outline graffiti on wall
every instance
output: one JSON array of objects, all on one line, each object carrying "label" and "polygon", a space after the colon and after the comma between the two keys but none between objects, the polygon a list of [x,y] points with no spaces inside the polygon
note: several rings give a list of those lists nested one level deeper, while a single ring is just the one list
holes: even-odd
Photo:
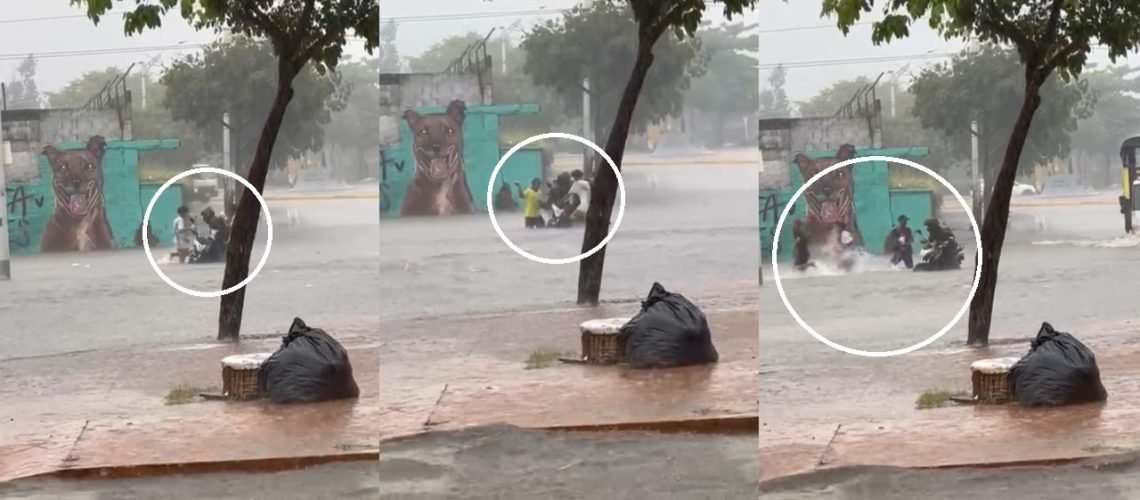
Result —
[{"label": "graffiti on wall", "polygon": [[415,168],[413,179],[406,189],[400,212],[402,216],[419,215],[441,216],[473,213],[474,202],[464,169],[463,125],[466,107],[462,101],[454,100],[448,106],[444,114],[421,115],[410,109],[405,111],[404,117],[413,135],[412,145]]},{"label": "graffiti on wall", "polygon": [[[854,197],[855,189],[851,166],[847,166],[835,170],[821,177],[804,192],[806,211],[804,223],[809,237],[809,245],[825,245],[836,229],[837,224],[842,224],[852,233],[856,245],[862,245],[862,238],[856,215]],[[843,144],[832,157],[809,158],[805,153],[797,153],[794,160],[805,182],[829,167],[841,162],[855,157],[855,147],[849,144]]]},{"label": "graffiti on wall", "polygon": [[31,246],[32,239],[28,229],[29,225],[28,216],[30,211],[42,209],[46,199],[41,195],[29,194],[24,186],[10,187],[6,189],[7,201],[7,214],[12,228],[4,229],[9,231],[9,244],[18,249],[22,249]]},{"label": "graffiti on wall", "polygon": [[[8,215],[2,230],[7,230],[12,251],[17,253],[91,251],[135,247],[134,235],[141,225],[143,210],[158,187],[140,184],[138,173],[140,152],[180,147],[178,140],[159,140],[107,141],[100,134],[83,141],[65,141],[42,146],[38,158],[40,174],[34,178],[10,180],[6,188]],[[181,202],[181,192],[176,189],[167,189],[156,204],[152,216],[155,234],[168,238],[168,221],[173,221],[175,209]]]},{"label": "graffiti on wall", "polygon": [[106,148],[106,140],[101,136],[93,136],[87,141],[85,149],[62,151],[52,145],[44,146],[43,153],[49,161],[51,174],[50,185],[55,198],[55,203],[41,242],[41,252],[108,250],[114,247],[114,241],[107,215],[104,193],[103,158]]}]

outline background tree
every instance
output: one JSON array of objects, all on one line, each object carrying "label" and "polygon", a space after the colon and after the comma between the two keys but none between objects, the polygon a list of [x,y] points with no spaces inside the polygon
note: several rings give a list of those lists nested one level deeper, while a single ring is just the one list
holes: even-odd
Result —
[{"label": "background tree", "polygon": [[[562,20],[541,25],[528,34],[523,46],[527,53],[527,71],[539,83],[554,87],[568,100],[573,99],[575,83],[592,76],[591,87],[605,92],[622,88],[616,107],[613,121],[603,148],[620,170],[628,135],[635,125],[654,115],[666,116],[680,107],[680,101],[672,110],[667,101],[670,94],[684,89],[659,89],[660,81],[671,80],[677,83],[689,69],[689,63],[677,65],[673,47],[696,49],[695,44],[674,43],[672,37],[659,45],[662,35],[671,30],[678,41],[692,37],[700,25],[707,3],[703,0],[679,0],[668,2],[652,0],[611,0],[574,8],[565,13]],[[582,250],[588,252],[608,235],[613,205],[616,199],[617,181],[614,172],[602,163],[597,163],[590,205],[587,211]],[[599,299],[606,248],[602,249],[580,262],[577,303],[596,305]],[[724,0],[717,3],[729,19],[754,5],[757,0]],[[603,40],[607,42],[600,50],[588,51],[589,43],[568,44],[588,32],[594,41]],[[558,71],[543,70],[552,66],[538,57],[541,53],[562,62],[561,70],[574,76],[559,77]],[[625,24],[611,16],[599,15],[619,5],[633,25]],[[660,54],[665,71],[650,79],[651,71]],[[635,34],[637,39],[631,54],[625,38],[616,34]],[[628,80],[606,85],[607,79],[627,72]],[[637,106],[643,90],[648,90],[643,106]],[[586,69],[599,71],[602,67],[608,71],[592,75]],[[574,38],[558,36],[563,33],[576,34]],[[611,56],[625,54],[624,60]]]},{"label": "background tree", "polygon": [[[365,48],[370,54],[379,44],[379,10],[375,0],[250,0],[239,2],[222,2],[211,0],[71,0],[72,4],[86,6],[88,17],[97,24],[103,16],[118,6],[130,5],[123,16],[125,34],[130,35],[160,27],[164,13],[177,8],[183,17],[197,28],[236,33],[249,37],[267,39],[273,48],[277,77],[272,105],[268,111],[247,176],[252,186],[260,192],[264,187],[275,144],[294,94],[294,79],[310,65],[322,73],[338,65],[350,32],[365,39]],[[261,209],[260,204],[252,193],[244,189],[236,211],[228,247],[223,290],[242,282],[249,274],[249,263]],[[221,297],[218,339],[235,341],[239,338],[245,292],[243,288]]]},{"label": "background tree", "polygon": [[397,38],[399,25],[392,19],[384,23],[380,31],[380,44],[378,48],[378,63],[379,71],[383,73],[392,73],[399,72],[402,65],[396,42]]},{"label": "background tree", "polygon": [[8,109],[37,109],[41,107],[42,99],[35,80],[38,61],[34,56],[29,54],[18,65],[14,80],[7,84],[7,100],[6,104]]},{"label": "background tree", "polygon": [[566,11],[560,19],[547,21],[532,28],[525,37],[521,46],[526,53],[524,70],[537,85],[553,89],[573,116],[581,116],[584,80],[589,79],[593,140],[600,144],[610,132],[613,110],[617,110],[622,101],[629,71],[639,58],[639,51],[652,51],[652,67],[648,66],[639,93],[642,97],[635,109],[631,106],[632,114],[627,128],[636,133],[644,132],[650,125],[668,117],[679,116],[691,78],[703,75],[707,57],[701,55],[699,39],[691,37],[668,37],[643,48],[639,45],[640,29],[634,15],[642,2],[635,1],[632,8],[624,2],[601,0],[577,6]]},{"label": "background tree", "polygon": [[[729,116],[754,115],[752,111],[760,108],[763,113],[766,108],[759,103],[757,58],[742,51],[755,50],[758,42],[758,34],[746,35],[745,31],[756,28],[755,24],[734,23],[713,27],[707,21],[697,32],[703,61],[708,63],[704,73],[693,79],[691,87],[684,96],[684,100],[691,108],[711,116],[715,125],[710,145],[719,146],[723,144],[724,123],[728,121]],[[781,106],[787,110],[788,104],[782,81],[768,92],[771,96],[766,111],[778,113]],[[782,78],[782,68],[779,76],[774,71],[772,76]]]},{"label": "background tree", "polygon": [[835,81],[810,99],[796,103],[800,115],[806,117],[829,117],[834,115],[854,97],[856,93],[875,80],[866,76],[859,76],[852,79]]},{"label": "background tree", "polygon": [[464,34],[447,36],[436,43],[419,55],[406,57],[406,61],[410,71],[416,73],[441,72],[447,68],[450,63],[464,52],[471,45],[483,39],[487,35],[474,32],[469,32]]},{"label": "background tree", "polygon": [[[1034,116],[1042,101],[1041,91],[1050,77],[1057,73],[1066,81],[1080,74],[1093,47],[1099,43],[1114,61],[1140,46],[1140,0],[986,0],[974,2],[943,0],[910,1],[891,0],[885,5],[883,20],[873,22],[872,41],[877,44],[908,36],[910,23],[921,20],[948,38],[963,37],[1015,48],[1023,65],[1023,91],[1020,97],[1020,106],[1010,133],[1002,163],[993,183],[991,201],[988,205],[981,230],[982,250],[980,257],[981,275],[977,292],[971,304],[967,343],[971,345],[988,344],[1000,258],[1009,216],[1010,197]],[[872,11],[875,3],[864,0],[823,0],[823,14],[837,16],[840,29],[846,34],[863,13]]]},{"label": "background tree", "polygon": [[1120,182],[1119,150],[1122,142],[1129,137],[1140,135],[1140,85],[1140,76],[1132,76],[1138,69],[1127,67],[1110,67],[1087,73],[1084,77],[1096,99],[1092,115],[1080,121],[1072,137],[1072,147],[1096,159],[1103,168],[1103,183],[1108,184]]},{"label": "background tree", "polygon": [[788,99],[785,88],[786,82],[787,70],[783,65],[779,65],[770,72],[767,82],[767,87],[760,93],[759,100],[760,116],[767,118],[784,118],[792,116],[792,106]]},{"label": "background tree", "polygon": [[[509,41],[506,48],[507,68],[503,71],[500,31],[486,42],[493,62],[493,88],[494,100],[499,103],[516,104],[538,104],[540,112],[534,115],[520,115],[503,117],[500,122],[500,137],[505,144],[511,144],[531,136],[567,128],[567,113],[564,104],[553,89],[537,85],[522,69],[526,54],[519,45]],[[409,66],[413,72],[441,72],[468,47],[483,40],[487,35],[474,32],[448,36],[418,56],[408,58]],[[565,147],[565,144],[555,143],[554,146]]]},{"label": "background tree", "polygon": [[[200,54],[187,55],[173,61],[161,76],[160,83],[166,88],[162,106],[168,110],[174,119],[192,123],[209,137],[222,138],[223,132],[222,115],[228,111],[230,116],[232,164],[241,175],[253,159],[260,134],[257,124],[263,122],[274,103],[274,96],[264,90],[276,86],[277,66],[270,43],[238,35],[225,37],[206,46]],[[338,86],[340,74],[336,72],[321,74],[310,65],[300,71],[292,83],[293,96],[281,124],[270,162],[270,167],[283,168],[287,160],[322,148],[324,143],[324,126],[330,122],[332,112],[344,109],[347,86]],[[210,152],[220,153],[220,140],[210,146]]]},{"label": "background tree", "polygon": [[[333,114],[324,129],[325,142],[331,146],[331,163],[341,178],[350,182],[357,181],[369,176],[374,163],[369,162],[377,147],[376,125],[379,119],[379,87],[376,68],[381,65],[382,58],[367,58],[340,64],[337,70],[338,87],[336,92],[327,95],[327,99],[338,100],[347,95],[347,101]],[[333,108],[326,104],[325,109]]]},{"label": "background tree", "polygon": [[[1016,52],[988,44],[975,51],[968,50],[956,55],[950,63],[933,65],[923,69],[910,88],[916,99],[913,112],[925,128],[938,130],[965,152],[970,150],[971,122],[977,120],[979,134],[979,161],[986,189],[986,201],[994,185],[992,181],[993,167],[1000,164],[1004,152],[1002,148],[1014,127],[1024,92],[1024,71]],[[1018,174],[1031,174],[1033,166],[1068,156],[1071,135],[1077,128],[1078,119],[1089,116],[1093,100],[1084,81],[1067,82],[1054,77],[1045,81],[1039,90],[1042,100],[1035,119],[1031,124],[1017,167]]]},{"label": "background tree", "polygon": [[[164,181],[174,173],[182,171],[194,164],[202,162],[211,163],[209,153],[217,153],[220,149],[214,143],[221,143],[220,135],[211,143],[194,124],[174,119],[169,110],[162,105],[166,95],[166,88],[161,82],[149,80],[147,86],[148,105],[145,109],[136,104],[132,106],[132,132],[135,139],[178,139],[182,145],[178,149],[149,151],[140,157],[140,176],[149,181]],[[46,105],[55,108],[77,108],[83,106],[110,82],[120,77],[128,68],[108,67],[103,69],[85,72],[57,91],[46,95]],[[137,103],[141,92],[143,75],[135,67],[126,77],[125,86],[132,96],[133,102]]]}]

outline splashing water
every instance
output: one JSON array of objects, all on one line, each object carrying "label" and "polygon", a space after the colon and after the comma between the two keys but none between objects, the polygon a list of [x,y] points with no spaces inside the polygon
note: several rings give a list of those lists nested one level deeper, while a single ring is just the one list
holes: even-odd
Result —
[{"label": "splashing water", "polygon": [[837,276],[849,274],[858,274],[874,272],[899,271],[908,271],[902,263],[891,265],[889,256],[877,255],[862,251],[852,256],[852,264],[849,269],[844,269],[836,255],[816,254],[819,258],[813,258],[814,265],[801,272],[790,265],[781,266],[781,279],[792,279],[829,276]]},{"label": "splashing water", "polygon": [[1034,245],[1052,246],[1059,245],[1065,245],[1086,248],[1131,248],[1140,246],[1140,235],[1132,234],[1128,234],[1120,237],[1104,240],[1050,240],[1033,242]]}]

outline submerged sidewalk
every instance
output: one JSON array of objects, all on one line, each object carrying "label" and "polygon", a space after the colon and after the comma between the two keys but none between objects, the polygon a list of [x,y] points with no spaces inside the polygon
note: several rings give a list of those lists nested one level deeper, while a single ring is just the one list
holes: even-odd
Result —
[{"label": "submerged sidewalk", "polygon": [[736,428],[755,429],[756,411],[756,331],[758,318],[755,308],[730,307],[723,310],[704,306],[720,357],[719,364],[666,370],[634,370],[617,366],[593,366],[563,363],[553,358],[561,354],[573,357],[581,353],[579,322],[600,317],[632,316],[638,309],[638,303],[606,305],[592,308],[495,315],[476,319],[466,318],[436,319],[385,325],[381,336],[388,340],[380,350],[382,379],[380,416],[381,440],[438,429],[459,429],[479,425],[501,423],[530,428],[635,428],[702,427],[702,419],[712,425],[730,420]]},{"label": "submerged sidewalk", "polygon": [[144,474],[162,470],[196,471],[221,466],[231,471],[246,468],[280,468],[302,459],[307,463],[369,458],[377,456],[377,345],[360,332],[333,332],[348,349],[361,394],[360,399],[309,405],[283,406],[262,402],[193,401],[182,404],[166,403],[173,390],[220,392],[221,380],[220,360],[229,354],[274,351],[280,344],[280,337],[275,335],[243,340],[240,345],[200,344],[90,352],[0,361],[0,377],[7,382],[0,394],[6,403],[0,411],[0,481],[60,471],[92,471],[102,475]]},{"label": "submerged sidewalk", "polygon": [[[1140,348],[1121,331],[1115,334],[1081,335],[1081,339],[1095,352],[1109,397],[1107,404],[1073,406],[1051,409],[1028,409],[1013,405],[946,406],[942,408],[916,409],[916,400],[925,391],[940,390],[970,392],[969,364],[976,359],[1023,355],[1028,349],[1028,340],[976,350],[962,346],[939,350],[928,348],[905,356],[867,360],[832,352],[815,356],[813,363],[785,364],[774,363],[764,367],[760,380],[761,417],[760,458],[762,481],[846,466],[887,466],[922,468],[1047,464],[1115,454],[1140,449],[1140,429],[1134,425],[1140,414]],[[1108,331],[1091,327],[1088,331]]]}]

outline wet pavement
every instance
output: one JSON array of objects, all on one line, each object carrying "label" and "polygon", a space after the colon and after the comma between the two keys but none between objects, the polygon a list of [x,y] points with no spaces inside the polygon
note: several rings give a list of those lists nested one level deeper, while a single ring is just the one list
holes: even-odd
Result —
[{"label": "wet pavement", "polygon": [[[645,181],[629,182],[626,218],[607,248],[602,300],[637,300],[644,297],[654,281],[708,304],[715,296],[754,305],[758,255],[756,179],[753,169],[721,165],[662,166],[654,168],[655,187]],[[542,309],[575,305],[578,264],[552,266],[529,261],[516,254],[498,238],[486,214],[427,220],[419,218],[389,219],[381,221],[380,289],[385,303],[380,317],[386,322],[413,318],[481,314],[492,311]],[[525,249],[546,257],[562,257],[581,246],[581,227],[567,230],[541,230],[526,234]],[[520,213],[501,215],[500,224],[512,234],[523,225]],[[383,336],[385,341],[402,337],[400,332],[388,330]]]},{"label": "wet pavement", "polygon": [[383,439],[435,429],[460,429],[473,425],[501,423],[538,428],[750,416],[756,415],[756,312],[751,308],[706,309],[715,342],[721,357],[716,365],[664,370],[632,370],[618,366],[588,366],[553,362],[547,367],[527,369],[527,359],[536,351],[563,352],[573,356],[580,352],[580,335],[576,327],[582,320],[597,317],[630,315],[637,310],[637,304],[610,304],[598,310],[590,309],[503,315],[478,319],[426,320],[392,325],[405,339],[386,341],[380,352],[380,377],[387,382],[381,388],[381,435]]},{"label": "wet pavement", "polygon": [[757,497],[755,434],[728,435],[659,434],[618,432],[594,433],[543,432],[495,426],[450,433],[433,433],[385,444],[380,463],[382,499],[438,500],[457,498],[474,499],[598,498],[619,499],[704,499],[751,500]]},{"label": "wet pavement", "polygon": [[[111,252],[21,255],[12,257],[12,281],[0,283],[0,314],[5,320],[5,346],[0,352],[0,360],[134,346],[210,341],[216,336],[219,299],[188,297],[160,280],[141,249],[126,249]],[[275,239],[266,265],[247,289],[243,327],[245,333],[269,333],[287,328],[294,316],[300,316],[310,324],[323,326],[335,335],[338,328],[376,329],[381,296],[376,285],[379,232],[376,222],[376,200],[337,200],[316,202],[285,202],[270,204],[275,218]],[[201,290],[220,290],[224,264],[192,265],[165,264],[161,267],[172,279],[186,287]],[[301,227],[290,227],[283,212],[291,208],[300,209],[305,216]],[[263,244],[254,249],[252,266],[262,257]],[[257,241],[264,242],[265,230],[260,230]]]},{"label": "wet pavement", "polygon": [[387,445],[381,462],[334,464],[293,471],[269,473],[215,473],[147,478],[97,479],[28,479],[0,485],[0,497],[16,500],[119,500],[213,499],[226,500],[312,500],[348,498],[400,500],[582,498],[640,499],[644,498],[749,500],[757,497],[755,434],[735,436],[667,435],[636,433],[553,433],[496,427],[473,429],[456,433],[434,433]]},{"label": "wet pavement", "polygon": [[964,498],[1000,498],[1008,500],[1069,500],[1077,498],[1092,498],[1110,500],[1128,500],[1136,498],[1140,487],[1140,470],[1135,456],[1128,455],[1092,459],[1074,465],[1001,468],[967,468],[944,470],[919,470],[883,467],[854,467],[827,471],[789,480],[778,486],[767,487],[761,494],[763,500],[908,500],[918,498],[936,500],[956,500]]},{"label": "wet pavement", "polygon": [[140,348],[79,353],[62,357],[44,357],[10,360],[0,364],[0,378],[9,381],[0,394],[5,401],[19,401],[0,410],[0,481],[65,469],[92,469],[234,461],[268,461],[307,456],[376,454],[378,374],[378,347],[368,331],[344,334],[340,339],[349,351],[362,397],[356,400],[287,407],[263,402],[236,403],[198,400],[184,404],[168,404],[166,397],[176,387],[194,388],[195,392],[218,393],[221,382],[220,360],[230,354],[273,351],[280,344],[279,339],[249,340],[237,346],[208,344],[173,346],[159,350]]},{"label": "wet pavement", "polygon": [[[1104,216],[1101,206],[1019,208],[1014,217],[1046,217],[1048,230],[1040,233],[1021,223],[1003,253],[990,348],[978,350],[964,347],[965,319],[937,342],[919,351],[894,358],[861,358],[831,350],[801,330],[783,308],[773,285],[766,281],[760,296],[760,330],[761,474],[766,479],[823,468],[868,465],[926,466],[1029,461],[1045,458],[1076,458],[1140,448],[1140,435],[1131,424],[1140,406],[1135,384],[1140,351],[1135,337],[1135,299],[1120,286],[1140,278],[1135,256],[1138,239],[1120,238],[1119,217]],[[842,343],[867,349],[893,349],[913,344],[947,322],[966,296],[959,283],[969,280],[969,271],[948,272],[945,276],[927,277],[917,273],[878,271],[858,275],[788,279],[797,307],[818,331]],[[1110,397],[1104,408],[1068,408],[1030,412],[1007,407],[962,407],[927,410],[914,409],[917,396],[928,390],[969,390],[969,362],[979,359],[1023,354],[1043,321],[1076,335],[1096,352]],[[921,298],[925,285],[941,295]]]},{"label": "wet pavement", "polygon": [[322,465],[296,470],[267,473],[225,472],[138,478],[105,479],[101,478],[79,480],[48,478],[27,479],[0,484],[0,497],[11,500],[176,500],[197,499],[238,500],[293,500],[374,499],[380,494],[377,462],[373,461]]}]

